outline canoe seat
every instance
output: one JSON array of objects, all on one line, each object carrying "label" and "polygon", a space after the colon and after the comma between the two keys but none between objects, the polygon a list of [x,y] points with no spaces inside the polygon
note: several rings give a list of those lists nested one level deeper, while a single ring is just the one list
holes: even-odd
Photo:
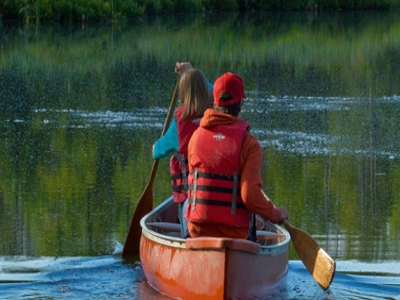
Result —
[{"label": "canoe seat", "polygon": [[257,244],[258,242],[261,246],[265,246],[277,244],[280,242],[284,241],[286,239],[286,235],[285,235],[282,233],[280,233],[268,231],[257,230]]},{"label": "canoe seat", "polygon": [[186,239],[186,248],[193,250],[213,249],[218,250],[226,248],[236,250],[240,250],[249,252],[254,253],[259,253],[260,249],[260,245],[256,243],[247,240],[241,239],[226,238],[208,237],[199,237],[195,238],[190,238]]},{"label": "canoe seat", "polygon": [[261,239],[265,240],[270,239],[284,238],[287,237],[283,234],[267,231],[261,231],[257,230],[257,239]]},{"label": "canoe seat", "polygon": [[146,224],[151,230],[167,235],[175,237],[180,237],[181,235],[181,228],[179,223],[163,222],[147,222]]},{"label": "canoe seat", "polygon": [[163,222],[149,222],[145,224],[148,226],[149,226],[165,230],[176,231],[180,231],[181,228],[179,223]]}]

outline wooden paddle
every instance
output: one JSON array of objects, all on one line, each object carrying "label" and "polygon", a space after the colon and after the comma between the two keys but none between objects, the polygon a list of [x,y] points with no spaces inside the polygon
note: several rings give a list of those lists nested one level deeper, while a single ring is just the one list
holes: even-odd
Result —
[{"label": "wooden paddle", "polygon": [[[125,259],[129,257],[135,256],[139,256],[139,251],[141,232],[140,219],[152,210],[153,206],[153,184],[156,174],[158,168],[159,160],[154,160],[150,176],[150,178],[146,187],[140,198],[135,210],[125,242],[125,244],[122,253],[122,258]],[[171,101],[161,136],[164,135],[171,122],[173,114],[173,109],[175,105],[177,98],[177,93],[179,85],[179,78],[178,78]]]},{"label": "wooden paddle", "polygon": [[324,290],[328,289],[333,279],[335,272],[335,262],[318,244],[311,236],[302,230],[292,227],[287,219],[284,219],[282,222],[288,231],[291,237],[292,242],[300,258],[313,277],[320,286]]}]

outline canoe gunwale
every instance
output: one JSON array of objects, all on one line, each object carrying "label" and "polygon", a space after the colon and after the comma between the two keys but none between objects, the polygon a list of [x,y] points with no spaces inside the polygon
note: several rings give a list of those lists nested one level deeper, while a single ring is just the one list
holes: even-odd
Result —
[{"label": "canoe gunwale", "polygon": [[[142,235],[148,239],[153,241],[156,243],[170,247],[176,248],[180,248],[192,250],[187,247],[186,243],[186,239],[165,234],[160,233],[153,230],[147,226],[147,222],[151,217],[155,215],[159,212],[173,205],[173,198],[172,196],[163,202],[155,209],[151,212],[146,215],[141,219],[140,224],[142,228]],[[285,237],[283,241],[276,244],[270,245],[260,245],[260,251],[255,255],[275,255],[287,250],[290,240],[290,235],[285,229],[278,225],[274,225]],[[239,251],[246,251],[244,250],[236,250]]]}]

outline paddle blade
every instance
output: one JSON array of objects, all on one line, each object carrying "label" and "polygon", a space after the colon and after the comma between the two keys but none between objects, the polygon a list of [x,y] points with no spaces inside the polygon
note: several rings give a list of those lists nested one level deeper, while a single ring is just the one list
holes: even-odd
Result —
[{"label": "paddle blade", "polygon": [[[139,201],[135,210],[133,218],[131,221],[130,227],[127,235],[122,254],[123,259],[130,257],[139,255],[140,241],[142,229],[140,225],[140,220],[148,213],[152,210],[153,206],[153,183],[157,172],[159,160],[154,160],[154,161],[149,181]],[[164,125],[162,136],[164,135],[172,119],[173,115],[173,110],[175,106],[177,99],[179,83],[179,78],[178,78],[171,101],[167,116]]]},{"label": "paddle blade", "polygon": [[320,286],[324,290],[328,289],[333,279],[335,273],[335,269],[336,265],[334,260],[325,252],[311,236],[302,230],[292,227],[288,221],[284,220],[283,224],[284,224],[288,231],[291,237],[294,246],[300,258],[313,277]]},{"label": "paddle blade", "polygon": [[126,239],[122,253],[122,258],[126,259],[130,257],[137,256],[139,255],[140,241],[142,229],[140,225],[140,220],[148,213],[152,210],[153,206],[153,190],[152,185],[153,181],[150,181],[143,193],[138,203],[134,213]]}]

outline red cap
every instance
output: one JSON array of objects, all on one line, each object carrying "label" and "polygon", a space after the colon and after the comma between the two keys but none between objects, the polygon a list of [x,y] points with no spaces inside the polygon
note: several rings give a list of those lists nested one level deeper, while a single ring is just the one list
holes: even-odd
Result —
[{"label": "red cap", "polygon": [[[246,97],[244,91],[244,84],[242,78],[236,74],[228,72],[218,78],[215,82],[213,88],[214,104],[217,106],[225,106],[233,104],[239,102]],[[225,92],[229,93],[233,98],[233,99],[226,101],[220,101],[219,96]]]}]

